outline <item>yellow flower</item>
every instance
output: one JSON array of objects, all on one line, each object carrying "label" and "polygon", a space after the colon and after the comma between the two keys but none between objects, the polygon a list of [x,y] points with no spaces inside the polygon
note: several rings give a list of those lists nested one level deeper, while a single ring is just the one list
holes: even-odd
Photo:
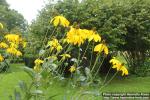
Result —
[{"label": "yellow flower", "polygon": [[122,71],[122,76],[127,75],[128,75],[128,71],[125,66],[122,66],[120,70]]},{"label": "yellow flower", "polygon": [[44,61],[39,59],[36,59],[34,62],[36,66],[38,66],[43,63],[44,63]]},{"label": "yellow flower", "polygon": [[114,57],[113,56],[113,60],[112,58],[109,62],[113,64],[114,65],[118,64],[119,63],[121,62],[119,61]]},{"label": "yellow flower", "polygon": [[86,38],[85,30],[84,32],[82,29],[78,29],[71,27],[70,31],[68,33],[67,31],[67,36],[65,40],[69,43],[72,43],[70,44],[81,46],[79,45],[83,44]]},{"label": "yellow flower", "polygon": [[34,66],[34,70],[37,72],[40,72],[41,71],[41,67],[39,66]]},{"label": "yellow flower", "polygon": [[67,57],[68,58],[72,57],[68,54],[64,54],[60,55],[62,58],[64,61]]},{"label": "yellow flower", "polygon": [[4,59],[2,55],[0,53],[0,61],[1,63]]},{"label": "yellow flower", "polygon": [[50,46],[51,52],[54,48],[58,51],[62,50],[62,47],[59,43],[57,39],[53,39],[53,40],[48,42],[47,46]]},{"label": "yellow flower", "polygon": [[57,16],[55,17],[50,21],[53,22],[54,26],[63,25],[61,26],[68,27],[70,23],[65,17],[61,16]]},{"label": "yellow flower", "polygon": [[22,53],[19,51],[17,51],[16,54],[16,56],[22,56]]},{"label": "yellow flower", "polygon": [[126,68],[123,63],[122,63],[114,57],[110,60],[110,64],[111,62],[113,66],[112,68],[116,68],[118,72],[119,71],[122,71],[122,77],[124,75],[128,75],[128,70]]},{"label": "yellow flower", "polygon": [[76,67],[75,66],[71,66],[69,70],[72,74],[76,69]]},{"label": "yellow flower", "polygon": [[61,45],[58,45],[56,49],[58,50],[56,51],[59,51],[63,49]]},{"label": "yellow flower", "polygon": [[120,70],[123,65],[121,65],[123,64],[119,62],[119,63],[114,64],[112,68],[116,68],[118,72]]},{"label": "yellow flower", "polygon": [[0,29],[3,29],[3,25],[4,24],[0,23]]},{"label": "yellow flower", "polygon": [[8,48],[8,45],[6,43],[2,42],[0,44],[0,48]]},{"label": "yellow flower", "polygon": [[14,48],[18,48],[18,45],[16,43],[12,42],[10,42],[10,49],[11,47]]},{"label": "yellow flower", "polygon": [[99,52],[100,54],[103,50],[104,52],[107,56],[108,52],[108,48],[105,44],[101,43],[101,44],[96,45],[94,49],[94,52]]},{"label": "yellow flower", "polygon": [[89,36],[89,41],[93,41],[92,40],[95,42],[100,42],[101,40],[101,38],[99,34],[93,34]]},{"label": "yellow flower", "polygon": [[123,65],[121,62],[114,57],[108,62],[112,63],[113,67],[111,68],[116,68],[118,72],[120,70]]},{"label": "yellow flower", "polygon": [[22,53],[20,51],[13,47],[9,47],[11,48],[7,48],[6,51],[6,52],[11,54],[14,55],[18,56],[22,56]]},{"label": "yellow flower", "polygon": [[5,40],[6,38],[9,42],[18,43],[19,43],[20,39],[19,35],[13,34],[8,34],[6,35],[5,36]]}]

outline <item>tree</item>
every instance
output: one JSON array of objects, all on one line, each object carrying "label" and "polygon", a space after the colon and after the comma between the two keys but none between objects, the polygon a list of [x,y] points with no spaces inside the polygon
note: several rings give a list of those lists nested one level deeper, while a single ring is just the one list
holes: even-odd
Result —
[{"label": "tree", "polygon": [[0,22],[2,22],[5,26],[6,28],[7,26],[7,31],[10,31],[16,29],[14,28],[18,28],[22,31],[26,31],[25,30],[27,26],[27,23],[23,16],[21,14],[14,10],[9,8],[9,6],[5,0],[0,0]]}]

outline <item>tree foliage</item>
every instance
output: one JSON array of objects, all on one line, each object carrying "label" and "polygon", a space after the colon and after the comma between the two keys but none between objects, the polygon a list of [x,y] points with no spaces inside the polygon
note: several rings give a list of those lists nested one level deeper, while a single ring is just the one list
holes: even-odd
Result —
[{"label": "tree foliage", "polygon": [[[144,0],[132,0],[134,1],[129,0],[125,1],[125,0],[116,1],[108,0],[83,0],[80,2],[77,0],[62,0],[64,1],[59,1],[55,4],[49,4],[42,10],[37,18],[37,19],[31,26],[31,28],[32,32],[41,35],[46,33],[46,29],[50,28],[49,32],[47,33],[52,34],[51,29],[53,29],[49,24],[50,18],[61,13],[64,16],[68,19],[72,21],[71,24],[73,24],[73,22],[77,22],[80,26],[82,28],[86,28],[88,29],[92,27],[97,29],[98,33],[100,33],[101,34],[103,38],[105,38],[107,43],[109,43],[111,51],[122,51],[128,63],[131,68],[132,72],[135,72],[137,68],[142,66],[147,56],[150,49],[150,23],[150,11],[149,2],[148,2]],[[64,31],[60,30],[63,35]]]},{"label": "tree foliage", "polygon": [[20,31],[24,31],[26,29],[27,23],[22,15],[16,11],[12,9],[10,9],[8,3],[7,4],[6,0],[0,0],[0,22],[2,22],[5,26],[6,28],[7,26],[7,31],[16,30],[14,29],[19,29]]}]

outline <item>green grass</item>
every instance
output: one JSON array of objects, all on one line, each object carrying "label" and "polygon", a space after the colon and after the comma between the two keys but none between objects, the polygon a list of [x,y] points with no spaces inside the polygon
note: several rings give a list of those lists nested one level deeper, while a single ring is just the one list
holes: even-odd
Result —
[{"label": "green grass", "polygon": [[18,64],[16,65],[12,65],[10,69],[11,72],[3,73],[0,74],[0,100],[8,100],[8,96],[12,94],[14,90],[17,86],[18,82],[21,80],[23,80],[27,82],[30,80],[27,74],[21,69],[23,65],[22,64]]},{"label": "green grass", "polygon": [[[150,77],[134,77],[122,78],[118,76],[119,77],[115,77],[105,88],[103,88],[102,92],[150,92]],[[18,88],[18,83],[20,80],[24,80],[25,82],[30,83],[30,79],[28,75],[22,70],[22,66],[25,66],[21,64],[12,64],[10,71],[12,72],[6,73],[1,73],[0,76],[0,100],[9,100],[8,97],[9,95],[13,94],[14,89],[17,88]],[[71,88],[70,88],[67,86],[62,85],[62,83],[58,83],[57,81],[54,81],[52,85],[46,90],[45,90],[47,94],[45,94],[49,96],[53,95],[58,94],[58,96],[56,96],[54,100],[63,100],[63,98],[67,98],[67,100],[70,100],[72,96],[83,91],[83,90],[92,91],[98,91],[99,89],[99,87],[91,87],[93,88],[85,87]],[[87,95],[89,96],[85,96],[80,100],[87,98],[89,99],[87,100],[94,100],[92,99],[89,98],[93,96]],[[96,98],[95,100],[100,100],[99,97],[94,97]]]}]

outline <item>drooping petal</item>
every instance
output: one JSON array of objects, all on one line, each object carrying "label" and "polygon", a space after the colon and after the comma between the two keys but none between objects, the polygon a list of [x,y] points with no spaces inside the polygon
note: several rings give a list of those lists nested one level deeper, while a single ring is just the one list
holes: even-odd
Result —
[{"label": "drooping petal", "polygon": [[99,44],[95,46],[94,51],[95,52],[102,52],[103,48],[103,44]]}]

